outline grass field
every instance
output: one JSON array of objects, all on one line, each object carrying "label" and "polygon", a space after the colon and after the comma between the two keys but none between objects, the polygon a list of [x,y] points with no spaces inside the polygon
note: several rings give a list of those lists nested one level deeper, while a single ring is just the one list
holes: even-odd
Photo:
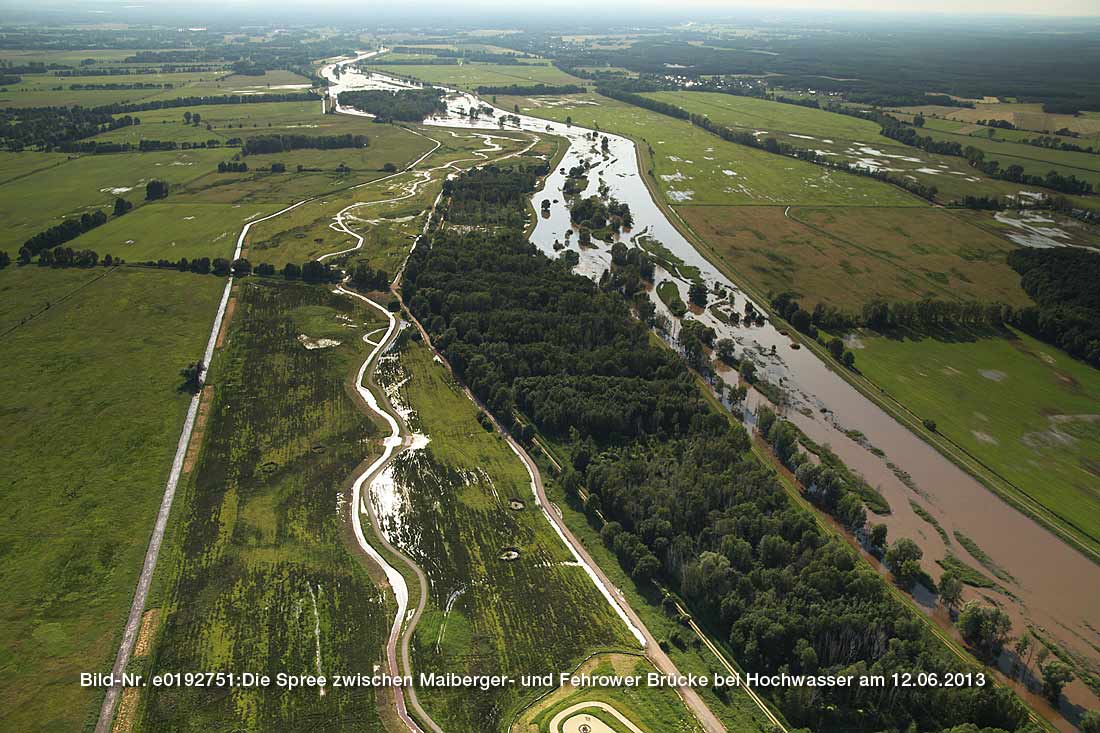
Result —
[{"label": "grass field", "polygon": [[547,62],[536,62],[513,65],[470,62],[452,65],[398,65],[386,66],[384,62],[370,67],[379,71],[401,77],[410,77],[427,83],[442,84],[457,88],[472,89],[481,86],[534,85],[540,83],[550,85],[583,84],[583,81],[561,71]]},{"label": "grass field", "polygon": [[655,92],[641,95],[678,106],[691,112],[707,115],[712,121],[730,127],[777,132],[797,133],[856,141],[871,140],[879,136],[879,126],[872,121],[816,109],[755,98],[718,93],[694,92]]},{"label": "grass field", "polygon": [[232,258],[238,234],[246,222],[282,208],[279,204],[259,203],[240,205],[179,203],[164,201],[141,206],[121,217],[113,218],[106,224],[83,235],[77,241],[81,248],[89,248],[103,255],[108,253],[132,263],[163,259],[176,261],[182,258],[217,257]]},{"label": "grass field", "polygon": [[103,691],[77,685],[78,673],[109,669],[123,627],[190,396],[177,392],[179,369],[202,353],[224,283],[220,278],[118,269],[88,284],[106,271],[30,269],[0,271],[0,297],[5,323],[21,312],[35,311],[45,298],[54,303],[48,310],[3,337],[3,381],[7,385],[0,400],[0,499],[5,507],[0,535],[0,574],[10,580],[0,601],[0,690],[6,702],[0,714],[0,726],[6,730],[77,731],[97,713]]},{"label": "grass field", "polygon": [[[0,107],[32,107],[77,105],[92,107],[117,103],[134,103],[194,96],[220,96],[234,94],[291,93],[308,89],[310,84],[308,79],[284,70],[269,71],[263,76],[230,75],[225,69],[214,71],[98,75],[61,77],[50,74],[24,74],[19,84],[6,86],[0,93]],[[116,89],[71,89],[73,85],[107,85],[145,84],[172,85],[168,88]]]},{"label": "grass field", "polygon": [[166,181],[171,185],[184,184],[213,170],[226,153],[216,150],[187,150],[189,151],[82,156],[22,178],[0,185],[0,208],[5,214],[5,225],[0,232],[0,250],[7,250],[14,257],[27,238],[60,222],[63,218],[99,208],[109,214],[115,197],[122,196],[137,204],[143,200],[145,183],[155,178]]},{"label": "grass field", "polygon": [[860,334],[863,348],[857,351],[858,366],[865,375],[919,415],[935,419],[937,430],[969,451],[1070,525],[1095,540],[1100,539],[1100,419],[1096,407],[1100,402],[1100,373],[1047,345],[1017,333],[1016,338],[892,339]]},{"label": "grass field", "polygon": [[828,170],[819,166],[725,141],[687,122],[596,95],[564,97],[558,106],[535,106],[524,98],[507,98],[508,105],[515,99],[525,113],[562,122],[569,116],[577,124],[630,136],[638,141],[643,153],[653,157],[652,171],[662,195],[671,204],[739,205],[746,204],[807,204],[859,206],[923,206],[922,201],[887,184],[861,177]]},{"label": "grass field", "polygon": [[[550,727],[550,723],[559,712],[580,703],[596,701],[607,703],[647,733],[702,733],[702,728],[685,708],[673,689],[644,687],[627,689],[593,688],[588,689],[564,686],[551,693],[520,715],[510,729],[514,733],[559,733]],[[656,670],[645,657],[623,654],[602,654],[585,661],[576,672],[583,674],[631,676],[644,676]],[[608,718],[607,722],[617,731],[622,729],[622,722]],[[585,712],[603,720],[606,714],[591,709]]]},{"label": "grass field", "polygon": [[919,113],[925,115],[972,123],[982,119],[996,119],[1010,121],[1018,128],[1034,131],[1052,133],[1063,128],[1067,128],[1089,138],[1100,138],[1100,112],[1084,112],[1077,116],[1062,114],[1044,113],[1040,103],[996,103],[994,104],[976,104],[974,108],[961,108],[930,105],[900,108],[900,111],[912,114]]},{"label": "grass field", "polygon": [[679,206],[677,211],[720,259],[762,293],[797,292],[806,308],[822,301],[848,312],[858,312],[866,302],[878,298],[890,300],[918,300],[925,297],[1003,302],[1022,306],[1030,301],[1019,285],[1019,277],[1004,261],[1014,246],[1006,240],[964,222],[942,209],[885,208],[729,207]]},{"label": "grass field", "polygon": [[[348,394],[348,377],[370,348],[359,337],[379,324],[373,311],[324,287],[251,279],[241,283],[226,348],[210,370],[213,398],[202,450],[177,499],[174,528],[158,568],[159,586],[171,589],[161,597],[162,629],[149,671],[227,670],[301,674],[371,671],[380,660],[390,617],[387,602],[349,546],[342,496],[354,468],[380,446],[374,440],[380,433]],[[144,690],[140,730],[316,729],[382,731],[379,701],[371,688],[286,689],[273,688],[172,688]],[[298,335],[338,340],[336,347],[306,349]]]},{"label": "grass field", "polygon": [[[426,348],[411,341],[398,358],[387,357],[380,367],[379,382],[412,412],[410,427],[428,436],[428,446],[401,454],[386,479],[372,489],[374,503],[389,539],[413,558],[429,577],[429,603],[412,642],[413,667],[419,671],[470,673],[480,671],[515,675],[569,669],[595,649],[637,649],[635,641],[535,505],[527,470],[498,433],[486,431],[477,421],[477,409]],[[417,693],[426,709],[445,730],[503,730],[516,711],[526,707],[540,690],[511,687],[480,692],[469,689],[421,688]],[[519,554],[513,561],[500,557],[511,547]]]}]

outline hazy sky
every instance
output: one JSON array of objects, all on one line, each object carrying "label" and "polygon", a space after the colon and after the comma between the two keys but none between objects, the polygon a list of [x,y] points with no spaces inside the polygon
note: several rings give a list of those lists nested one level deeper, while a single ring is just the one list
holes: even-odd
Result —
[{"label": "hazy sky", "polygon": [[0,0],[0,23],[21,16],[75,12],[75,17],[127,15],[131,21],[141,21],[136,16],[188,17],[199,20],[248,16],[279,22],[269,16],[292,17],[300,21],[329,19],[333,16],[357,22],[373,20],[378,24],[400,20],[429,26],[436,22],[462,22],[502,27],[512,19],[545,19],[555,24],[646,24],[655,20],[664,23],[688,20],[723,20],[740,15],[783,21],[784,14],[844,16],[857,13],[866,18],[889,18],[893,13],[930,23],[946,16],[993,16],[1100,17],[1100,0],[921,0],[917,4],[909,0],[675,0],[537,0],[528,3],[511,0],[309,0],[207,0],[107,0]]}]

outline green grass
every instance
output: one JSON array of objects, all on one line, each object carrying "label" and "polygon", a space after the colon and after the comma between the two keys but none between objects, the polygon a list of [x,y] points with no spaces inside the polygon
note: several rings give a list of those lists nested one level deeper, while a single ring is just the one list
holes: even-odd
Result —
[{"label": "green grass", "polygon": [[[7,703],[0,715],[0,727],[9,730],[79,730],[98,709],[103,691],[77,685],[79,672],[108,670],[116,651],[190,396],[178,393],[179,369],[202,354],[224,282],[221,278],[119,269],[87,286],[91,278],[105,271],[30,269],[0,271],[0,298],[5,314],[33,309],[46,293],[55,306],[3,337],[3,379],[6,387],[0,400],[0,498],[5,508],[0,536],[0,573],[10,580],[0,601],[0,689]],[[59,293],[76,292],[61,303]]]},{"label": "green grass", "polygon": [[819,166],[725,141],[685,121],[596,95],[562,97],[565,102],[555,107],[534,107],[527,101],[519,103],[523,112],[536,116],[561,121],[570,116],[576,124],[626,135],[639,142],[644,162],[642,173],[648,175],[646,168],[651,167],[653,180],[664,199],[671,204],[739,205],[744,204],[806,204],[862,206],[923,206],[922,201],[889,185],[870,179],[829,170]]},{"label": "green grass", "polygon": [[911,508],[920,518],[934,528],[941,538],[947,548],[951,546],[951,541],[949,536],[938,520],[926,509],[920,504],[910,498],[909,503]]},{"label": "green grass", "polygon": [[[558,713],[579,703],[602,702],[609,704],[633,723],[648,733],[700,733],[702,728],[685,708],[673,689],[645,687],[616,689],[602,688],[579,689],[569,686],[560,688],[523,712],[512,727],[514,731],[536,730],[540,733],[558,733],[550,728],[550,723]],[[597,675],[644,676],[656,669],[643,656],[603,654],[586,661],[578,672]],[[630,733],[616,717],[596,708],[578,710],[577,714],[590,715],[608,724],[615,732]]]},{"label": "green grass", "polygon": [[1015,247],[1008,241],[959,219],[951,212],[935,208],[737,207],[680,206],[676,208],[691,228],[706,242],[719,260],[762,293],[796,292],[809,310],[820,301],[850,312],[859,312],[864,304],[875,299],[915,301],[927,297],[950,300],[974,300],[1025,305],[1031,302],[1019,286],[1019,276],[1006,264],[1005,255]]},{"label": "green grass", "polygon": [[974,136],[931,129],[919,131],[923,135],[930,136],[938,140],[957,142],[964,146],[973,146],[986,152],[986,159],[999,161],[1003,170],[1011,165],[1020,165],[1027,174],[1042,176],[1052,169],[1063,175],[1072,175],[1092,183],[1100,191],[1100,155],[1078,152],[1057,150],[1034,146],[1019,142],[992,140],[982,136]]},{"label": "green grass", "polygon": [[[868,141],[878,137],[880,127],[872,121],[816,109],[755,98],[718,93],[694,92],[657,92],[641,95],[676,105],[690,112],[707,115],[713,122],[730,127],[777,132],[798,133],[803,135]],[[803,146],[810,145],[808,140]]]},{"label": "green grass", "polygon": [[465,63],[453,65],[403,65],[387,66],[383,63],[372,67],[382,72],[404,77],[410,77],[429,83],[442,84],[458,88],[471,89],[481,86],[496,86],[545,84],[549,85],[582,84],[582,81],[561,71],[547,62],[534,62],[517,65],[474,63]]},{"label": "green grass", "polygon": [[77,241],[79,247],[92,249],[103,255],[108,253],[132,263],[163,259],[175,261],[181,258],[217,257],[232,258],[239,233],[246,222],[282,208],[283,204],[261,203],[240,205],[175,203],[170,199],[139,207],[121,217],[113,217],[108,223],[81,236]]},{"label": "green grass", "polygon": [[[379,324],[375,311],[325,287],[252,279],[242,282],[227,344],[211,371],[214,398],[201,454],[176,500],[175,524],[158,568],[158,600],[168,611],[153,659],[146,663],[148,671],[227,670],[301,674],[316,673],[318,644],[323,673],[371,671],[380,660],[390,620],[389,603],[349,545],[344,493],[354,468],[378,449],[379,430],[347,393],[347,379],[370,348],[359,337]],[[289,691],[273,686],[265,689],[147,688],[139,729],[147,731],[233,729],[298,730],[308,727],[381,731],[380,712],[373,690],[328,687],[326,696],[311,688]],[[339,346],[308,350],[297,340],[299,334],[340,339]]]},{"label": "green grass", "polygon": [[977,588],[997,588],[1003,592],[1007,592],[996,583],[979,571],[949,552],[947,556],[936,562],[946,571],[953,571],[962,583]]},{"label": "green grass", "polygon": [[864,348],[857,351],[857,363],[864,374],[915,413],[935,420],[938,431],[969,451],[1055,515],[1063,523],[1095,543],[1100,537],[1100,421],[1095,405],[1100,404],[1100,372],[1031,337],[968,339],[965,334],[953,334],[948,341],[934,338],[887,338],[860,334]]},{"label": "green grass", "polygon": [[958,530],[953,532],[955,538],[964,549],[984,567],[1000,579],[1009,582],[1015,582],[1015,579],[1005,571],[998,567],[989,555],[973,540]]},{"label": "green grass", "polygon": [[0,152],[0,184],[19,179],[54,166],[64,163],[69,158],[65,154],[59,153],[25,152]]},{"label": "green grass", "polygon": [[0,232],[0,250],[7,250],[14,256],[25,240],[37,233],[60,222],[63,218],[100,208],[109,214],[115,198],[121,195],[137,205],[143,200],[145,183],[155,178],[179,186],[215,169],[219,161],[224,159],[225,151],[209,150],[82,156],[22,178],[0,185],[0,210],[4,213],[5,225]]},{"label": "green grass", "polygon": [[[397,359],[387,357],[378,376],[379,382],[414,412],[409,427],[429,436],[427,447],[400,455],[393,467],[395,499],[381,503],[399,507],[381,516],[388,537],[422,567],[429,580],[429,603],[412,643],[413,667],[421,672],[543,673],[571,668],[594,650],[637,648],[623,624],[573,558],[536,505],[526,470],[498,433],[486,431],[477,421],[477,409],[424,346],[411,341]],[[428,713],[446,730],[503,730],[515,712],[527,706],[541,691],[516,686],[480,692],[468,689],[421,688],[417,694]],[[520,557],[511,563],[498,556],[507,547],[519,548]],[[510,499],[519,499],[526,505],[519,511],[510,508]]]}]

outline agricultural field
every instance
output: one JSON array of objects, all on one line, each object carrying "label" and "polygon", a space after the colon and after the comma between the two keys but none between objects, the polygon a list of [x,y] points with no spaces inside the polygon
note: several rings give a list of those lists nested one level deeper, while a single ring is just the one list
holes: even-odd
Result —
[{"label": "agricultural field", "polygon": [[816,109],[750,97],[718,93],[681,91],[647,93],[642,96],[673,104],[694,113],[705,114],[716,123],[730,127],[765,131],[769,133],[800,133],[854,141],[871,140],[879,136],[879,126],[872,121]]},{"label": "agricultural field", "polygon": [[[563,102],[553,106],[538,106],[517,101],[524,113],[561,122],[570,117],[575,124],[625,135],[638,140],[644,161],[651,161],[652,174],[662,195],[670,204],[727,205],[805,204],[859,206],[924,206],[926,202],[885,183],[824,168],[790,158],[779,158],[763,151],[725,141],[687,122],[601,96],[592,94],[558,98]],[[524,99],[508,97],[504,103]]]},{"label": "agricultural field", "polygon": [[[349,478],[360,462],[380,450],[380,431],[348,393],[348,377],[368,354],[362,335],[380,325],[376,311],[323,287],[251,278],[238,284],[235,311],[224,349],[211,368],[209,384],[213,399],[207,421],[198,428],[206,438],[182,484],[158,574],[161,632],[147,666],[150,672],[201,670],[250,670],[271,675],[371,671],[380,660],[392,609],[349,543],[343,500]],[[371,688],[329,688],[321,696],[316,689],[236,688],[232,690],[193,688],[143,689],[137,731],[202,730],[233,725],[249,729],[298,730],[304,727],[382,731],[382,703]]]},{"label": "agricultural field", "polygon": [[547,62],[535,62],[519,64],[499,64],[472,62],[450,65],[398,65],[386,66],[384,55],[378,65],[370,65],[371,69],[401,77],[410,77],[423,82],[471,90],[479,86],[504,86],[516,84],[545,84],[550,85],[583,84],[583,81],[561,71]]},{"label": "agricultural field", "polygon": [[[6,730],[78,731],[97,713],[103,691],[74,684],[80,672],[108,669],[115,653],[191,395],[178,392],[179,370],[202,353],[224,284],[221,278],[175,273],[128,270],[62,270],[30,267],[0,271],[4,389],[0,402],[0,500],[5,506],[0,534],[0,575],[10,579],[0,602],[0,691],[7,702],[0,713],[0,726]],[[31,312],[39,315],[9,331]]]},{"label": "agricultural field", "polygon": [[1007,240],[968,224],[943,209],[923,208],[708,207],[680,206],[677,211],[724,265],[748,281],[761,293],[796,292],[809,307],[820,302],[857,314],[865,303],[875,299],[915,301],[924,298],[996,301],[1022,306],[1031,302],[1019,285],[1019,275],[1008,266],[1004,258],[1015,247]]},{"label": "agricultural field", "polygon": [[898,108],[902,112],[971,123],[984,119],[1004,120],[1012,123],[1020,129],[1049,133],[1065,128],[1080,133],[1083,138],[1100,139],[1100,112],[1087,111],[1077,115],[1045,113],[1041,104],[1007,103],[995,103],[993,104],[976,104],[974,108],[950,107],[932,105]]},{"label": "agricultural field", "polygon": [[1100,538],[1100,419],[1095,406],[1100,403],[1100,373],[1048,345],[1014,331],[1010,338],[976,338],[963,334],[946,334],[942,337],[886,338],[860,333],[855,343],[860,371],[917,414],[935,419],[937,430],[970,452],[1070,525],[1095,540]]},{"label": "agricultural field", "polygon": [[[428,605],[412,641],[413,668],[422,671],[468,673],[486,670],[512,675],[571,669],[593,651],[607,649],[638,650],[636,641],[551,527],[534,500],[531,481],[522,463],[497,432],[489,432],[478,422],[478,410],[426,348],[411,340],[398,356],[384,356],[377,379],[401,411],[407,411],[410,430],[425,437],[426,445],[403,452],[372,486],[372,499],[386,537],[423,568],[429,583]],[[500,687],[480,694],[469,689],[420,688],[417,694],[428,713],[446,730],[502,730],[515,712],[529,705],[538,690]]]},{"label": "agricultural field", "polygon": [[200,204],[163,201],[141,206],[121,217],[112,218],[109,222],[82,235],[77,241],[80,247],[122,258],[130,263],[164,259],[175,262],[181,258],[194,259],[203,257],[232,259],[238,235],[246,222],[274,212],[284,206],[272,203],[238,204]]},{"label": "agricultural field", "polygon": [[92,211],[98,208],[109,214],[115,198],[122,196],[137,204],[144,198],[144,187],[149,180],[158,179],[173,185],[185,184],[209,172],[224,158],[224,150],[181,150],[180,151],[80,156],[16,180],[0,185],[0,203],[5,213],[5,225],[0,233],[0,250],[9,252],[13,257],[28,238],[70,216]]}]

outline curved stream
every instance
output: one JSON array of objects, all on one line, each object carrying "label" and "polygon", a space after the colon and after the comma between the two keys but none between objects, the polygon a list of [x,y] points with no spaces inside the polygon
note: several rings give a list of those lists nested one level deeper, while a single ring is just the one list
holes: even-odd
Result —
[{"label": "curved stream", "polygon": [[[792,400],[786,416],[816,442],[829,445],[845,463],[879,489],[891,505],[892,515],[871,520],[887,523],[892,538],[918,538],[925,553],[924,568],[937,578],[941,571],[935,563],[949,552],[937,532],[914,512],[909,501],[916,502],[937,519],[950,537],[957,530],[971,539],[1016,581],[1003,583],[1012,595],[985,588],[980,593],[1002,606],[1013,618],[1015,635],[1030,624],[1072,651],[1100,662],[1100,568],[1031,518],[1017,511],[864,396],[806,348],[796,350],[775,325],[731,327],[716,318],[709,309],[696,317],[716,330],[720,338],[733,338],[742,354],[749,354],[767,380],[783,386]],[[531,199],[537,212],[544,198],[553,201],[548,213],[540,216],[530,239],[549,256],[556,258],[555,241],[580,254],[578,272],[596,280],[611,261],[606,242],[595,248],[578,248],[576,233],[567,239],[571,224],[562,191],[568,169],[586,160],[591,163],[585,196],[595,195],[601,182],[607,185],[612,197],[629,204],[635,228],[625,236],[632,242],[641,232],[659,241],[686,265],[696,267],[710,289],[717,283],[734,294],[738,313],[752,300],[718,270],[679,232],[654,201],[643,180],[634,143],[626,137],[599,132],[609,142],[606,156],[587,129],[497,109],[470,94],[448,89],[448,113],[429,120],[427,124],[478,129],[500,129],[498,117],[519,118],[504,128],[550,133],[567,139],[571,143],[561,162]],[[379,72],[345,72],[330,88],[331,93],[354,88],[401,88],[413,84]],[[1079,680],[1066,687],[1066,699],[1087,708],[1095,706],[1096,699]],[[658,267],[658,281],[674,281],[686,303],[688,282]],[[980,570],[980,561],[955,542],[949,551]],[[861,431],[872,445],[886,454],[883,458],[844,432]],[[887,465],[887,460],[909,475],[916,490],[908,488]],[[474,108],[493,111],[472,120],[466,112]],[[722,378],[735,385],[738,375],[727,371]],[[659,310],[668,313],[653,291],[651,295]],[[967,598],[980,596],[974,589],[966,588]],[[923,609],[930,614],[934,609],[926,599]]]}]

